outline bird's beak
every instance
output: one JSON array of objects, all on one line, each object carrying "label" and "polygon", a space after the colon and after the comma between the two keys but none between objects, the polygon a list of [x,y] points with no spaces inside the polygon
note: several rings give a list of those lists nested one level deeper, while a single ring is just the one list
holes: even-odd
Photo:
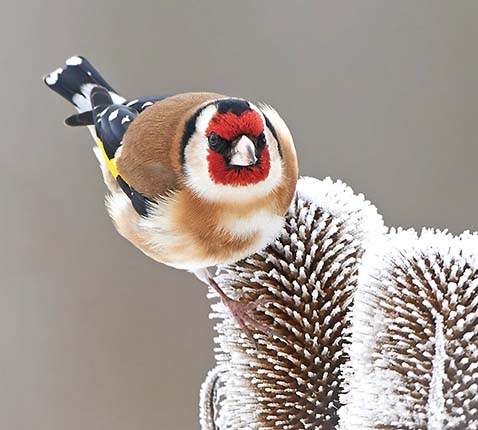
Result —
[{"label": "bird's beak", "polygon": [[257,162],[257,158],[255,154],[255,146],[251,139],[244,135],[243,134],[237,142],[236,142],[232,152],[232,156],[229,162],[230,165],[237,166],[242,166],[244,167],[253,165]]}]

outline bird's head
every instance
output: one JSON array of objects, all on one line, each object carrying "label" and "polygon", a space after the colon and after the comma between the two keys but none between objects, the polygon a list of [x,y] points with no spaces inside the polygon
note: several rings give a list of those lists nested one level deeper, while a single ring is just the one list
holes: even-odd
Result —
[{"label": "bird's head", "polygon": [[269,193],[279,184],[282,176],[282,160],[280,146],[275,130],[263,111],[251,103],[241,99],[227,98],[205,104],[197,110],[187,123],[183,144],[183,160],[184,172],[188,184],[193,191],[205,198],[213,200],[256,198]]}]

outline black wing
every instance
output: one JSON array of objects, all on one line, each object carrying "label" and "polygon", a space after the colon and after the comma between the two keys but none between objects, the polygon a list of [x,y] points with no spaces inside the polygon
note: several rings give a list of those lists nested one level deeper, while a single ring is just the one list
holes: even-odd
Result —
[{"label": "black wing", "polygon": [[125,101],[123,104],[134,109],[138,112],[140,113],[155,103],[163,100],[170,97],[172,95],[165,95],[161,96],[148,96],[128,101]]},{"label": "black wing", "polygon": [[130,198],[133,207],[141,216],[147,216],[151,200],[139,193],[120,176],[116,169],[116,165],[114,160],[117,149],[121,146],[124,134],[131,123],[137,116],[138,112],[131,107],[120,104],[114,104],[108,91],[102,87],[95,87],[91,92],[90,98],[93,109],[92,114],[99,145],[107,159],[105,161],[112,174],[125,194]]},{"label": "black wing", "polygon": [[121,144],[124,134],[128,127],[138,114],[138,112],[132,108],[119,104],[114,104],[108,91],[102,87],[95,87],[91,92],[90,97],[93,109],[92,113],[97,136],[102,142],[106,153],[109,159],[113,159],[116,151]]},{"label": "black wing", "polygon": [[[164,96],[154,96],[142,97],[137,99],[126,101],[120,106],[124,106],[132,109],[138,113],[140,113],[155,103],[170,97],[168,94]],[[69,126],[86,126],[94,124],[93,114],[92,110],[72,115],[65,120],[65,124]]]}]

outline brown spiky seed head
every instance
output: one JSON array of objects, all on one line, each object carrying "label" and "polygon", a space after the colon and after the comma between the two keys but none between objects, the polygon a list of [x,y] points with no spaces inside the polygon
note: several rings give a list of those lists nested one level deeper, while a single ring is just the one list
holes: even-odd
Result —
[{"label": "brown spiky seed head", "polygon": [[340,411],[341,430],[369,429],[386,430],[396,429],[439,430],[478,429],[478,235],[465,233],[457,238],[446,232],[424,230],[419,238],[413,231],[393,231],[366,253],[351,318],[352,322],[350,361],[344,372],[347,378],[347,391],[342,399],[345,405]]},{"label": "brown spiky seed head", "polygon": [[[346,316],[357,283],[358,269],[364,249],[373,236],[383,233],[383,223],[375,208],[360,195],[355,195],[351,189],[341,182],[303,178],[298,182],[297,195],[290,208],[280,237],[266,249],[238,263],[222,268],[216,280],[229,296],[248,302],[264,298],[272,301],[257,313],[258,320],[272,329],[276,336],[255,334],[255,344],[238,328],[221,302],[213,304],[214,317],[218,317],[216,347],[217,371],[213,384],[209,381],[203,388],[203,398],[210,402],[201,409],[206,414],[212,414],[211,409],[215,409],[214,427],[210,427],[211,420],[203,419],[203,429],[237,430],[242,429],[281,430],[318,429],[332,429],[336,426],[340,387],[340,366],[345,360],[343,349]],[[212,385],[218,386],[215,406],[210,408],[212,396],[204,395]]]}]

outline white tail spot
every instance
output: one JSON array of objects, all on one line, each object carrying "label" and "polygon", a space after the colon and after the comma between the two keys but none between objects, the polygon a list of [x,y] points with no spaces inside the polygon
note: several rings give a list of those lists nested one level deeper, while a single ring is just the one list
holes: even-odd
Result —
[{"label": "white tail spot", "polygon": [[71,66],[76,66],[81,64],[83,60],[79,57],[77,56],[73,56],[66,60],[66,65]]},{"label": "white tail spot", "polygon": [[57,82],[59,75],[63,72],[63,68],[59,68],[49,74],[45,79],[45,82],[49,85],[53,85]]}]

